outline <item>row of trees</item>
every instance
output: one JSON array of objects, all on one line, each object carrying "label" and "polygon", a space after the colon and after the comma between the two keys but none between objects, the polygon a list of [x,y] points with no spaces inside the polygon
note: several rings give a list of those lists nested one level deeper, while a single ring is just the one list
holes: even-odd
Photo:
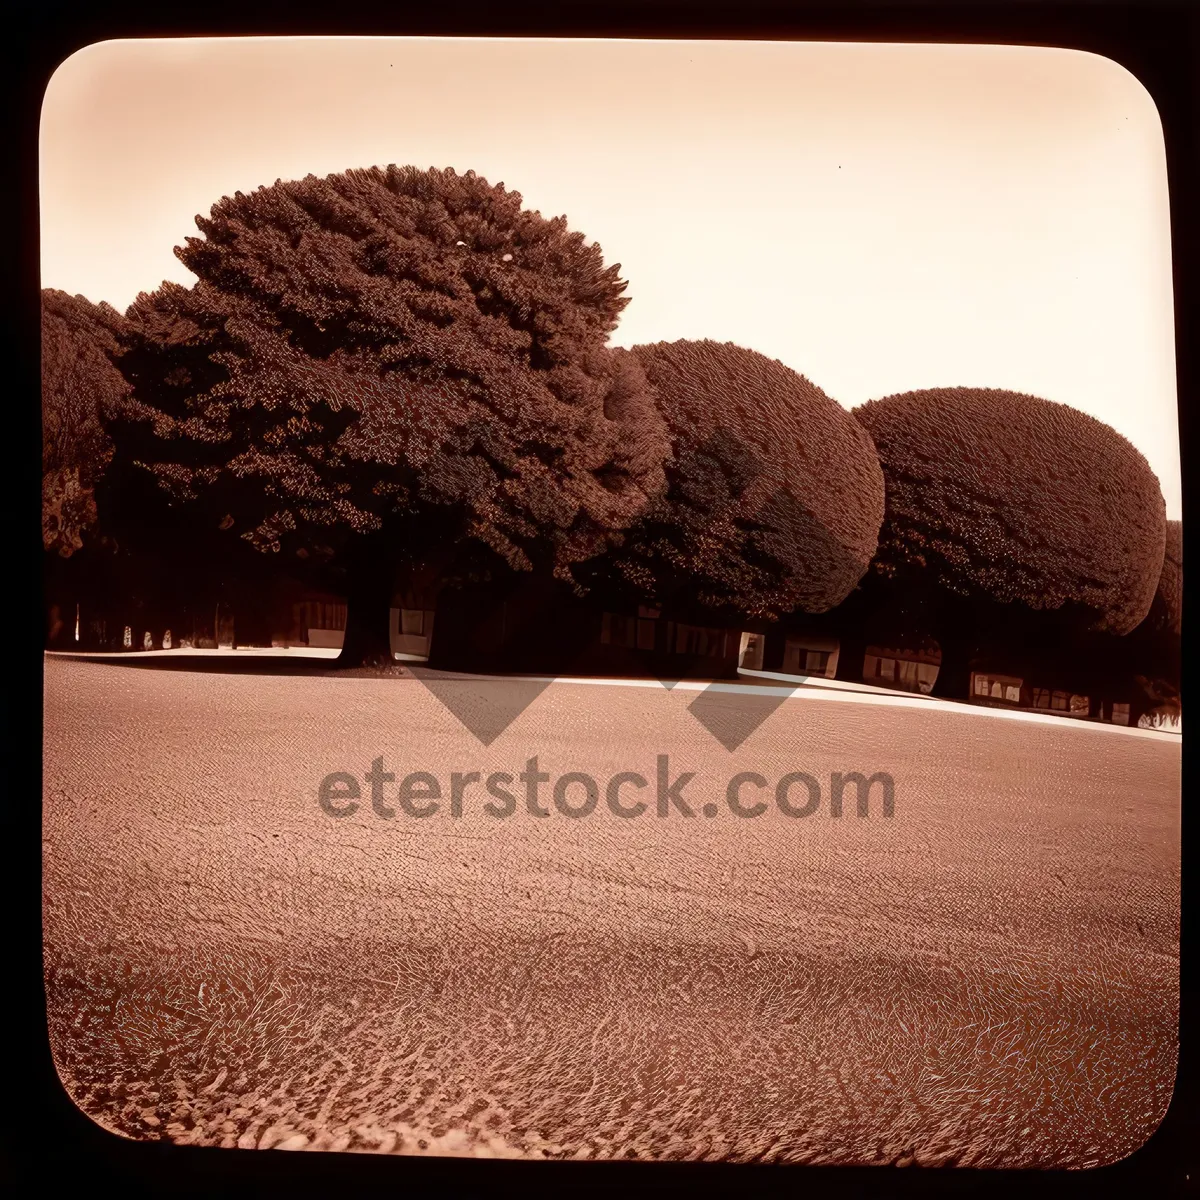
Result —
[{"label": "row of trees", "polygon": [[390,167],[280,183],[220,201],[177,254],[198,280],[141,295],[125,314],[50,290],[44,294],[44,540],[49,555],[86,573],[95,596],[141,569],[141,591],[226,578],[255,593],[282,570],[349,596],[343,664],[388,659],[387,609],[397,585],[411,607],[431,607],[439,589],[515,573],[544,574],[583,594],[670,607],[703,607],[722,620],[766,622],[829,611],[866,594],[935,628],[949,650],[983,621],[1122,638],[1147,621],[1178,631],[1179,528],[1169,531],[1159,484],[1143,457],[1110,427],[1066,406],[1009,392],[960,388],[915,392],[870,402],[851,413],[787,366],[741,346],[694,340],[615,350],[606,344],[627,301],[625,280],[580,233],[523,207],[520,195],[470,173]]}]

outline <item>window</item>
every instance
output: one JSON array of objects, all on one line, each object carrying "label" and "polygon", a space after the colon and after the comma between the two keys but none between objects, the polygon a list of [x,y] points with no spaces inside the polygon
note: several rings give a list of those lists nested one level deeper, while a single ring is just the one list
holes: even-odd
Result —
[{"label": "window", "polygon": [[880,657],[878,661],[878,669],[877,676],[882,679],[890,680],[894,680],[895,676],[896,660],[892,658]]},{"label": "window", "polygon": [[918,690],[926,694],[930,693],[938,675],[938,667],[933,664],[922,663],[917,665]]},{"label": "window", "polygon": [[1035,708],[1042,709],[1049,709],[1051,706],[1051,693],[1049,689],[1043,688],[1033,688],[1033,704]]},{"label": "window", "polygon": [[718,656],[721,651],[721,631],[701,627],[679,624],[676,628],[676,653],[703,656]]},{"label": "window", "polygon": [[805,650],[805,672],[811,674],[825,674],[830,656],[830,652],[818,650]]},{"label": "window", "polygon": [[424,631],[424,619],[425,615],[423,610],[401,609],[401,634],[423,635]]},{"label": "window", "polygon": [[1056,711],[1067,711],[1069,708],[1069,697],[1067,692],[1055,690],[1052,694],[1052,699],[1051,708]]},{"label": "window", "polygon": [[918,665],[915,661],[901,660],[898,664],[898,680],[906,690],[916,690],[918,682]]},{"label": "window", "polygon": [[637,634],[637,623],[634,619],[624,615],[611,613],[604,613],[602,618],[601,639],[601,644],[620,646],[630,648],[634,645]]},{"label": "window", "polygon": [[344,629],[346,624],[347,605],[314,600],[304,602],[300,605],[301,623],[304,628],[333,629]]},{"label": "window", "polygon": [[1023,680],[1012,677],[997,677],[978,673],[974,678],[974,695],[1013,704],[1020,704]]},{"label": "window", "polygon": [[1114,702],[1111,711],[1111,722],[1128,726],[1130,719],[1130,704],[1121,702]]},{"label": "window", "polygon": [[707,657],[721,656],[723,643],[723,631],[703,627],[681,626],[677,642],[678,652]]},{"label": "window", "polygon": [[[659,609],[639,606],[637,618],[619,617],[615,614],[605,614],[605,630],[609,629],[609,622],[628,622],[624,632],[613,637],[612,644],[618,644],[631,648],[635,646],[640,650],[654,651],[656,644],[657,620],[660,614]],[[602,641],[609,642],[609,636],[602,632]]]},{"label": "window", "polygon": [[[800,673],[805,659],[805,651],[803,647],[789,640],[785,645],[783,668],[785,673]],[[866,663],[873,663],[874,659],[865,659],[864,664],[864,673],[867,669]]]},{"label": "window", "polygon": [[761,670],[764,656],[765,636],[759,633],[747,632],[741,634],[739,665],[749,670]]}]

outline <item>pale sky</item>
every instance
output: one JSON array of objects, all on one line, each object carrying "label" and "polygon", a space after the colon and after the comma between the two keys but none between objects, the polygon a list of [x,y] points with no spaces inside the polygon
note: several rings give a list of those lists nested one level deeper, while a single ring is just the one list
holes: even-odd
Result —
[{"label": "pale sky", "polygon": [[43,103],[40,164],[42,284],[122,307],[165,280],[193,281],[172,252],[221,196],[286,179],[390,163],[470,169],[517,190],[546,217],[563,214],[621,268],[632,298],[612,342],[621,345],[687,337],[734,341],[784,361],[847,406],[914,388],[963,385],[1014,389],[1071,404],[1115,426],[1143,452],[1160,478],[1170,518],[1181,515],[1167,178],[1161,123],[1150,95],[1126,69],[1097,55],[1042,48],[695,41],[348,38],[111,40],[81,49],[57,68]]}]

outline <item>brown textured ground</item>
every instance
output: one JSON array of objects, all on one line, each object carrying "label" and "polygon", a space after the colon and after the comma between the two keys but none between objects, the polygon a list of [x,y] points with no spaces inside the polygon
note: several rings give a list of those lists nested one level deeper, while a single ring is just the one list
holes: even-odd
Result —
[{"label": "brown textured ground", "polygon": [[[1178,1002],[1179,745],[1086,727],[985,719],[976,714],[792,698],[731,755],[686,710],[695,692],[555,684],[485,749],[416,681],[204,674],[47,659],[44,837],[46,975],[52,1043],[61,1078],[76,1102],[101,1124],[131,1136],[216,1145],[502,1155],[1055,1165],[1113,1162],[1139,1146],[1160,1121],[1173,1090]],[[718,800],[734,771],[890,770],[897,782],[896,816],[751,820],[611,817],[492,820],[467,804],[465,817],[381,820],[367,808],[337,821],[317,807],[317,782],[334,769],[363,773],[378,753],[392,771],[513,770],[534,752],[549,772],[653,770],[656,752],[699,775],[685,792],[694,804]]]}]

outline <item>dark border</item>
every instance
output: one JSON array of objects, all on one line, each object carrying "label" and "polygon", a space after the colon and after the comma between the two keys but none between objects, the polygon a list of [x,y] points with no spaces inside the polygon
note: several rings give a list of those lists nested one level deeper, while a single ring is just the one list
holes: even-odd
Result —
[{"label": "dark border", "polygon": [[[134,1195],[304,1192],[421,1187],[471,1195],[507,1192],[688,1189],[888,1195],[977,1193],[1104,1194],[1142,1187],[1152,1196],[1183,1194],[1200,1184],[1200,1116],[1196,1080],[1193,892],[1186,879],[1195,824],[1184,805],[1183,935],[1180,1063],[1174,1100],[1162,1125],[1142,1148],[1118,1164],[1089,1171],[1024,1172],[748,1165],[536,1163],[213,1150],[128,1141],[103,1131],[70,1103],[55,1074],[46,1033],[41,963],[41,657],[40,562],[37,464],[39,375],[38,126],[41,97],[56,66],[82,45],[117,37],[297,34],[399,34],[669,37],[1000,43],[1066,47],[1102,54],[1128,68],[1153,96],[1163,122],[1170,184],[1181,446],[1186,464],[1198,367],[1192,335],[1198,320],[1200,112],[1200,7],[1191,0],[1012,0],[1008,3],[968,0],[716,3],[712,0],[523,0],[503,6],[448,0],[422,6],[362,1],[351,8],[264,0],[216,0],[184,12],[164,0],[133,0],[74,12],[53,0],[9,0],[2,80],[17,118],[15,188],[4,192],[14,288],[6,294],[17,369],[8,386],[10,422],[20,448],[3,475],[14,487],[7,540],[30,564],[7,589],[17,601],[7,640],[6,734],[11,748],[3,797],[11,948],[4,973],[11,1006],[0,1135],[3,1174],[50,1194],[77,1185]],[[1191,777],[1190,742],[1184,741],[1184,796]],[[1190,480],[1184,472],[1184,510],[1190,510]]]}]

